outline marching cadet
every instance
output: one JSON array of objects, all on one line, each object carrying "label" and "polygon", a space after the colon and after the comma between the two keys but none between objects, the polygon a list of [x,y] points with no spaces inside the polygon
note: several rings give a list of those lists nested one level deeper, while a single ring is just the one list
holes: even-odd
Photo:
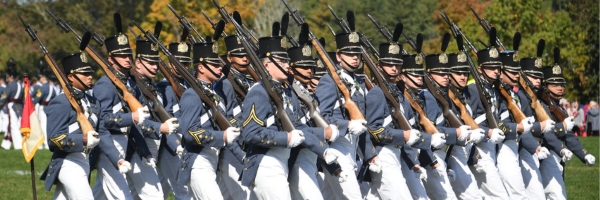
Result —
[{"label": "marching cadet", "polygon": [[[4,132],[6,136],[8,133],[8,114],[6,106],[2,105],[0,105],[0,132]],[[5,89],[6,89],[6,85],[5,78],[6,80],[6,75],[5,71],[1,70],[0,71],[0,95],[2,95],[3,94]]]},{"label": "marching cadet", "polygon": [[[282,106],[291,121],[291,125],[296,128],[291,131],[279,131],[278,127],[286,124],[279,124],[279,119],[275,119],[276,114],[268,102],[270,98],[263,84],[269,84],[265,82],[258,82],[251,87],[242,105],[244,122],[242,132],[245,143],[248,147],[242,178],[242,184],[246,186],[253,185],[251,199],[292,199],[288,181],[290,149],[301,144],[317,154],[320,159],[324,159],[329,164],[335,161],[341,152],[336,153],[323,141],[318,141],[316,134],[323,134],[323,128],[318,133],[316,128],[311,128],[301,122],[298,99],[294,97],[290,88],[283,85],[289,77],[289,58],[285,48],[285,42],[279,34],[278,28],[274,30],[272,36],[259,38],[259,53],[262,64],[272,80],[265,78],[261,81],[270,81],[276,91],[281,91]],[[250,54],[249,50],[245,51]]]},{"label": "marching cadet", "polygon": [[[359,137],[364,140],[365,145],[359,145],[362,152],[363,161],[368,161],[372,166],[371,170],[375,170],[379,168],[376,155],[376,151],[373,147],[369,137],[360,136],[367,131],[367,124],[366,120],[350,120],[349,113],[344,107],[344,99],[330,74],[326,74],[319,81],[315,94],[316,98],[319,102],[319,109],[324,118],[330,123],[334,124],[338,127],[340,134],[339,138],[331,144],[331,147],[346,155],[338,160],[343,172],[350,172],[350,176],[344,182],[340,183],[339,178],[328,173],[325,173],[324,184],[328,184],[336,198],[360,199],[362,196],[358,181],[355,174],[351,172],[357,172],[359,169],[356,162]],[[347,85],[353,101],[354,101],[364,116],[367,90],[363,79],[355,75],[361,61],[361,55],[362,49],[359,43],[359,37],[357,32],[350,33],[339,33],[335,35],[337,48],[336,56],[331,59],[336,59],[339,64],[335,66],[339,71],[329,73],[339,73],[339,78]]]},{"label": "marching cadet", "polygon": [[[302,30],[298,41],[299,46],[289,48],[287,51],[290,58],[290,74],[294,76],[288,79],[294,92],[292,97],[297,98],[300,107],[298,115],[299,120],[304,124],[314,127],[311,131],[318,140],[305,139],[304,143],[311,141],[315,141],[316,145],[323,142],[334,142],[340,133],[334,125],[330,125],[324,128],[319,128],[314,121],[318,119],[312,118],[307,104],[311,104],[316,107],[316,102],[314,99],[314,93],[308,91],[307,86],[310,82],[312,78],[314,69],[318,66],[312,56],[312,49],[308,39],[308,30]],[[290,157],[288,164],[290,169],[288,181],[289,180],[292,199],[324,199],[319,186],[317,165],[316,165],[318,157],[317,152],[313,152],[303,144],[299,146],[292,148]],[[336,156],[343,156],[334,149],[329,149],[328,154],[336,154]],[[333,165],[333,168],[339,169],[340,165]],[[314,101],[309,102],[304,102],[309,99]],[[312,137],[306,133],[305,137]],[[329,173],[335,174],[335,171]],[[320,123],[327,123],[323,121]]]},{"label": "marching cadet", "polygon": [[[218,81],[215,87],[216,92],[222,97],[226,108],[226,116],[235,127],[240,127],[242,122],[242,110],[241,105],[245,97],[235,91],[232,84],[236,84],[245,93],[256,82],[248,77],[248,71],[250,66],[250,62],[247,57],[247,53],[241,43],[240,38],[235,35],[229,35],[224,38],[227,50],[226,57],[228,64],[223,68],[225,76]],[[243,169],[243,159],[246,154],[242,148],[243,139],[236,139],[233,143],[226,145],[221,152],[219,165],[220,175],[220,179],[219,183],[225,199],[249,199],[250,195],[250,189],[242,184],[238,181]],[[234,83],[231,82],[233,79]]]},{"label": "marching cadet", "polygon": [[[550,120],[543,123],[538,122],[534,122],[529,132],[524,132],[519,135],[517,139],[513,140],[508,140],[503,143],[498,150],[498,159],[502,161],[502,156],[507,160],[497,163],[500,175],[503,179],[506,190],[507,189],[510,198],[525,199],[531,199],[528,194],[523,176],[516,176],[515,171],[523,172],[521,165],[516,165],[523,159],[532,160],[532,155],[539,151],[537,159],[543,159],[549,155],[548,149],[541,146],[534,137],[534,132],[539,139],[543,130],[547,127],[546,133],[553,128],[554,122]],[[525,116],[525,110],[531,111],[530,105],[524,104],[518,93],[513,90],[518,87],[518,83],[520,77],[521,67],[519,62],[518,49],[520,42],[520,33],[517,32],[513,39],[513,44],[514,50],[500,52],[500,58],[502,62],[501,73],[501,81],[500,86],[504,91],[510,95],[510,100],[504,95],[504,101],[510,101],[517,106]],[[510,120],[515,123],[514,114],[512,110]],[[521,149],[529,153],[520,153]],[[530,112],[526,117],[533,117]],[[524,91],[520,90],[521,94]]]},{"label": "marching cadet", "polygon": [[[149,199],[160,199],[164,196],[157,172],[155,168],[158,156],[158,151],[161,134],[171,134],[177,129],[179,125],[176,118],[171,118],[162,123],[158,117],[154,115],[141,123],[141,130],[152,158],[143,159],[137,156],[133,156],[131,162],[133,170],[127,173],[127,179],[131,193],[134,198]],[[156,76],[160,59],[158,53],[158,47],[147,40],[138,39],[136,42],[136,50],[135,69],[142,77],[135,82],[140,87],[147,87],[146,89],[155,91],[155,87],[150,81]],[[147,97],[140,95],[137,99],[148,107],[154,107],[153,102]],[[155,93],[158,103],[162,105],[163,99],[159,93]],[[133,149],[137,152],[139,149]]]},{"label": "marching cadet", "polygon": [[[224,199],[217,183],[217,165],[219,157],[219,150],[227,144],[231,144],[240,134],[239,128],[232,126],[223,131],[216,128],[217,124],[212,119],[211,108],[205,106],[197,93],[192,89],[187,89],[183,94],[180,101],[181,111],[180,119],[181,129],[185,142],[184,151],[181,163],[181,171],[177,174],[178,183],[188,185],[192,195],[197,199]],[[193,57],[195,76],[198,79],[199,87],[203,87],[206,95],[219,107],[222,113],[225,109],[224,104],[213,88],[214,83],[219,80],[222,75],[222,64],[218,56],[218,50],[217,41],[213,42],[211,38],[207,37],[206,43],[196,43],[193,47]]]},{"label": "marching cadet", "polygon": [[[366,118],[369,123],[369,131],[371,135],[371,139],[376,147],[378,155],[381,160],[381,173],[371,172],[372,181],[370,187],[376,189],[381,199],[412,199],[411,192],[407,186],[406,179],[402,172],[402,150],[404,145],[411,146],[421,139],[421,132],[415,129],[402,130],[393,116],[394,108],[386,99],[381,87],[378,85],[371,89],[367,96],[367,103]],[[414,122],[412,110],[409,103],[402,94],[404,93],[396,87],[396,80],[399,74],[403,63],[401,46],[397,44],[387,43],[383,43],[378,46],[380,54],[378,68],[385,80],[386,85],[398,101],[401,111],[407,120],[411,119]]]},{"label": "marching cadet", "polygon": [[[470,154],[476,155],[473,145],[479,143],[485,137],[483,129],[477,128],[472,131],[465,145],[455,145],[452,149],[450,158],[447,162],[448,166],[453,170],[456,175],[455,180],[451,182],[452,187],[458,199],[464,200],[473,199],[482,199],[477,183],[474,176],[469,167],[468,162]],[[469,104],[466,104],[466,100],[463,92],[466,88],[469,75],[469,65],[466,59],[467,55],[462,52],[448,54],[448,64],[450,68],[450,80],[449,91],[453,93],[455,98],[459,100],[460,106],[466,110],[469,118],[472,114],[472,110]],[[453,102],[450,102],[455,113],[461,113],[456,111],[458,105]]]},{"label": "marching cadet", "polygon": [[[134,111],[129,111],[125,101],[121,99],[120,94],[108,76],[104,76],[99,79],[93,92],[93,96],[100,100],[102,113],[101,117],[106,127],[111,134],[115,148],[100,148],[100,154],[97,158],[97,167],[98,171],[96,181],[93,190],[95,199],[133,199],[131,192],[128,189],[128,184],[124,175],[131,170],[131,163],[124,158],[131,158],[131,149],[146,149],[146,153],[140,153],[144,160],[148,160],[152,156],[147,150],[147,146],[140,130],[136,125],[141,125],[147,119],[151,117],[146,106]],[[135,93],[135,96],[140,93],[135,83],[129,75],[132,65],[132,50],[129,45],[128,39],[126,35],[122,33],[122,28],[120,22],[120,16],[117,12],[114,17],[118,19],[116,25],[118,34],[104,40],[108,56],[108,61],[112,66],[114,74]],[[117,159],[113,155],[118,155]]]},{"label": "marching cadet", "polygon": [[[59,95],[48,104],[45,108],[45,112],[50,120],[50,122],[47,126],[50,149],[53,153],[51,161],[41,177],[45,182],[45,187],[49,192],[53,184],[57,184],[54,194],[53,199],[94,199],[92,192],[88,182],[90,173],[89,153],[91,149],[100,144],[101,147],[113,145],[110,138],[110,134],[104,126],[100,114],[99,101],[85,92],[93,87],[92,74],[95,72],[88,62],[85,53],[75,53],[61,59],[63,71],[67,78],[66,83],[72,86],[71,95],[73,95],[87,119],[94,129],[89,131],[85,137],[77,119],[77,112],[73,108],[64,93]],[[118,155],[108,155],[115,158]]]},{"label": "marching cadet", "polygon": [[16,68],[16,63],[11,57],[7,63],[8,74],[7,79],[8,83],[1,96],[0,97],[0,107],[4,107],[6,105],[8,113],[8,125],[9,129],[4,138],[1,145],[5,149],[10,149],[11,145],[17,150],[22,148],[22,136],[20,131],[21,123],[21,113],[23,109],[23,103],[24,89],[23,84],[20,80],[19,73]]},{"label": "marching cadet", "polygon": [[[189,198],[188,193],[188,188],[186,184],[180,184],[177,180],[177,174],[180,168],[180,158],[183,153],[182,138],[182,132],[179,127],[176,132],[168,135],[162,134],[159,149],[159,157],[157,166],[159,179],[160,180],[165,200],[172,191],[176,200]],[[164,109],[176,118],[180,118],[179,98],[172,87],[167,80],[161,80],[157,85],[159,91],[164,98]],[[188,69],[192,62],[191,53],[191,45],[184,40],[188,35],[184,35],[179,43],[177,42],[169,44],[169,52],[175,56],[180,63]],[[188,86],[173,64],[169,62],[171,75],[178,80],[181,88],[187,89]]]},{"label": "marching cadet", "polygon": [[[540,170],[544,187],[547,199],[567,199],[566,190],[562,176],[564,168],[560,165],[559,161],[568,162],[574,154],[584,163],[591,167],[595,162],[595,157],[587,152],[580,142],[578,138],[572,131],[574,124],[573,117],[566,117],[562,123],[556,123],[554,131],[558,138],[562,140],[567,147],[563,149],[557,155],[553,150],[550,157],[553,159],[546,159],[541,162]],[[566,82],[562,74],[562,68],[560,65],[560,49],[554,48],[554,62],[553,66],[543,67],[544,77],[542,92],[549,97],[550,102],[544,102],[548,105],[558,105],[559,100],[564,96]],[[546,109],[547,112],[554,121],[558,121],[557,113],[553,113]],[[561,109],[565,117],[569,115]]]},{"label": "marching cadet", "polygon": [[[508,199],[509,194],[514,195],[515,186],[510,186],[504,187],[503,183],[509,185],[513,180],[506,180],[507,176],[501,176],[496,163],[503,167],[508,162],[515,162],[518,160],[511,160],[509,155],[496,155],[500,152],[504,154],[511,154],[507,151],[497,151],[497,145],[501,148],[505,146],[516,146],[517,133],[529,132],[533,124],[532,119],[528,118],[523,119],[520,123],[514,123],[510,120],[506,102],[501,98],[500,93],[497,87],[499,83],[502,64],[496,45],[496,29],[492,28],[489,35],[490,39],[490,46],[483,50],[477,51],[477,58],[480,66],[478,70],[483,82],[481,87],[490,93],[490,99],[481,99],[476,84],[469,85],[465,95],[473,109],[473,116],[475,121],[484,131],[488,133],[489,140],[480,142],[477,147],[481,156],[476,167],[476,173],[474,173],[484,197],[495,198]],[[490,102],[492,113],[498,123],[498,129],[493,129],[487,127],[491,126],[486,122],[486,110],[482,101],[486,101]],[[520,170],[511,172],[520,174]],[[496,159],[501,157],[501,162]]]},{"label": "marching cadet", "polygon": [[[529,151],[523,148],[519,151],[520,165],[527,195],[531,199],[546,199],[540,168],[540,162],[551,155],[550,151],[559,154],[563,147],[562,143],[553,132],[555,122],[551,119],[547,119],[539,126],[534,126],[531,131],[532,135],[537,138],[541,138],[543,147],[536,149],[536,153],[532,155]],[[538,44],[537,57],[521,58],[520,65],[525,76],[523,77],[527,82],[531,83],[530,88],[536,95],[539,90],[541,85],[541,81],[544,76],[542,69],[542,61],[541,57],[544,49],[545,42],[542,38]],[[541,113],[536,113],[532,106],[531,100],[537,96],[531,97],[522,90],[519,90],[518,94],[522,105],[521,109],[526,116],[535,116],[539,122]],[[541,106],[540,99],[536,99]],[[548,117],[546,111],[542,112]],[[552,161],[548,161],[547,163],[552,163]]]}]

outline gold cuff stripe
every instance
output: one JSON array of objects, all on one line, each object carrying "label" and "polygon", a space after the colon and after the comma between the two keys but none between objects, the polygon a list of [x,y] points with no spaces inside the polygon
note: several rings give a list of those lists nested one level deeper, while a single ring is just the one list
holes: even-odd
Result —
[{"label": "gold cuff stripe", "polygon": [[383,127],[380,128],[375,130],[368,129],[370,130],[368,130],[369,132],[376,141],[376,142],[380,142],[379,134],[385,130],[385,128]]},{"label": "gold cuff stripe", "polygon": [[62,146],[61,141],[65,138],[66,138],[67,135],[66,134],[62,134],[57,137],[49,139],[61,150],[64,151],[63,147]]},{"label": "gold cuff stripe", "polygon": [[196,131],[193,132],[188,130],[188,133],[196,140],[197,144],[201,145],[202,143],[201,144],[202,133],[203,133],[206,131],[203,129]]}]

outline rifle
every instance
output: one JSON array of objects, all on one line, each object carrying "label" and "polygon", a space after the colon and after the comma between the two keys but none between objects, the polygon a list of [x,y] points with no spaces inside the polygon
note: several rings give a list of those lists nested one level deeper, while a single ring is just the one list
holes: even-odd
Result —
[{"label": "rifle", "polygon": [[[84,29],[86,32],[90,32],[92,35],[92,40],[93,38],[95,42],[99,44],[99,46],[103,46],[104,42],[104,40],[105,38],[97,33],[97,32],[90,31],[84,24],[81,24]],[[62,28],[62,25],[61,26]]]},{"label": "rifle", "polygon": [[468,111],[465,105],[467,103],[457,97],[455,93],[459,93],[454,91],[454,86],[450,86],[451,88],[448,92],[449,97],[453,102],[458,109],[460,113],[460,118],[463,120],[464,124],[465,124],[471,127],[471,129],[475,129],[479,128],[479,126],[474,120],[471,115]]},{"label": "rifle", "polygon": [[[128,89],[126,85],[115,75],[115,71],[106,59],[101,58],[100,54],[88,45],[85,47],[85,51],[94,59],[106,76],[110,79],[117,89],[117,91],[120,91],[122,95],[121,98],[126,102],[128,106],[131,111],[137,111],[138,109],[143,107],[142,105],[136,98]],[[78,41],[82,42],[82,37],[65,21],[61,18],[58,18],[47,9],[46,10],[52,18],[56,20],[58,25],[66,32],[70,31],[75,34]]]},{"label": "rifle", "polygon": [[[60,67],[58,65],[55,60],[48,51],[45,46],[41,40],[37,35],[35,30],[31,26],[30,24],[26,24],[22,18],[18,13],[17,15],[24,26],[26,31],[34,42],[36,39],[39,43],[41,49],[44,54],[44,58],[49,65],[51,69],[58,78],[59,83],[64,90],[63,90],[67,99],[76,113],[76,118],[82,132],[84,140],[88,141],[87,140],[87,135],[89,131],[94,131],[94,129],[90,122],[85,115],[80,101],[75,96],[75,90],[72,85],[68,83],[67,78]],[[84,49],[87,45],[89,43],[89,39],[80,43],[80,49]]]},{"label": "rifle", "polygon": [[134,25],[142,32],[143,32],[147,39],[155,45],[157,45],[162,52],[167,56],[171,64],[173,64],[175,67],[201,99],[203,103],[209,106],[212,112],[212,117],[214,118],[221,130],[225,130],[231,126],[227,118],[219,111],[216,103],[212,101],[214,97],[212,93],[208,91],[205,91],[203,86],[191,75],[185,66],[183,66],[175,56],[169,52],[162,42],[157,39],[150,31],[146,31],[142,28],[140,24],[133,20],[131,20]]},{"label": "rifle", "polygon": [[351,95],[348,89],[337,73],[337,67],[329,56],[322,44],[319,41],[312,32],[308,29],[308,25],[304,21],[303,17],[297,11],[292,11],[291,7],[287,3],[285,0],[282,1],[290,12],[292,17],[296,23],[300,26],[306,26],[306,30],[308,30],[309,38],[316,50],[324,65],[326,65],[328,72],[332,78],[339,90],[342,94],[345,100],[344,106],[348,113],[351,120],[364,120],[365,118],[356,104],[352,99]]},{"label": "rifle", "polygon": [[439,131],[432,121],[428,118],[425,112],[417,102],[417,97],[413,97],[405,87],[404,92],[405,98],[408,100],[412,108],[418,113],[419,113],[419,121],[421,125],[422,125],[425,132],[430,134],[439,133]]},{"label": "rifle", "polygon": [[[480,25],[484,28],[485,32],[489,34],[490,31],[492,26],[483,18],[480,17],[471,5],[470,8],[473,13],[477,19]],[[496,37],[495,40],[496,40],[496,44],[498,44],[500,48],[500,51],[504,51],[508,49],[504,46],[504,45],[500,40],[500,39]]]},{"label": "rifle", "polygon": [[[536,94],[533,90],[532,88],[534,88],[533,83],[530,82],[528,78],[526,78],[527,75],[522,71],[521,70],[520,75],[519,82],[531,102],[531,106],[535,113],[538,121],[542,122],[547,120],[550,119],[547,112],[546,111],[538,100],[538,98]],[[538,43],[537,50],[537,56],[538,58],[542,57],[543,51],[545,47],[545,41],[544,39],[540,39]]]},{"label": "rifle", "polygon": [[[211,25],[212,28],[215,29],[216,29],[216,25],[212,19],[203,11],[205,10],[203,10],[201,11],[204,16]],[[228,35],[224,32],[223,31],[221,36],[223,37],[225,37]]]},{"label": "rifle", "polygon": [[251,62],[251,65],[250,65],[260,78],[256,80],[262,80],[262,84],[261,84],[269,96],[272,102],[274,103],[277,110],[274,112],[279,122],[278,126],[279,125],[283,131],[289,132],[295,129],[294,125],[284,108],[282,96],[283,91],[278,87],[273,84],[272,79],[264,67],[264,66],[256,54],[256,52],[252,50],[251,41],[250,43],[251,38],[247,38],[247,34],[244,33],[244,28],[240,25],[241,21],[241,17],[237,11],[233,11],[233,16],[226,15],[231,18],[228,20],[234,25],[237,37],[240,37],[240,41],[244,49],[247,53],[247,56]]},{"label": "rifle", "polygon": [[195,31],[194,32],[198,38],[194,38],[194,36],[190,35],[189,36],[191,42],[194,43],[202,43],[206,42],[205,40],[198,31],[194,28],[189,20],[184,16],[179,15],[175,10],[170,4],[167,4],[168,7],[177,18],[182,27],[186,28],[191,31]]},{"label": "rifle", "polygon": [[473,76],[478,92],[480,98],[485,108],[486,112],[486,118],[488,126],[490,129],[498,128],[498,124],[495,117],[492,112],[491,99],[491,95],[488,91],[483,88],[483,83],[487,80],[484,80],[477,70],[470,56],[467,56],[468,54],[465,48],[463,41],[467,44],[471,52],[476,58],[477,54],[477,50],[461,31],[455,23],[451,23],[449,19],[446,14],[440,12],[440,14],[444,20],[450,27],[452,33],[457,41],[459,51],[465,54],[469,67],[470,71]]},{"label": "rifle", "polygon": [[[251,48],[252,46],[255,51],[258,51],[258,45],[257,47],[258,39],[240,20],[237,24],[242,28],[240,32],[244,34],[244,38],[251,39]],[[222,17],[225,21],[225,23],[232,23],[233,21],[232,17],[224,6],[220,6],[217,0],[213,0],[213,2],[218,9],[219,12]]]}]

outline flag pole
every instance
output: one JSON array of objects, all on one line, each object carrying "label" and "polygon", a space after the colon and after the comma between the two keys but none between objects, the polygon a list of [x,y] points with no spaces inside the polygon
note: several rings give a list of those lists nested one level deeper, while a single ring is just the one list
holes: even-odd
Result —
[{"label": "flag pole", "polygon": [[37,200],[36,187],[35,172],[34,167],[35,169],[34,164],[34,158],[32,158],[30,162],[31,176],[32,187],[33,195],[33,199],[36,200]]}]

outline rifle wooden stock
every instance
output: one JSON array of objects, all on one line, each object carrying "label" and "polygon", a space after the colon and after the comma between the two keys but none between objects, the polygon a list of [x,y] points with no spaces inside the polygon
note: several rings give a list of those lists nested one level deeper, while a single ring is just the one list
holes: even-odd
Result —
[{"label": "rifle wooden stock", "polygon": [[430,92],[434,97],[437,101],[439,103],[442,105],[442,113],[444,116],[448,121],[451,127],[457,128],[463,125],[464,125],[456,115],[450,108],[449,103],[441,94],[441,89],[434,85],[435,84],[432,79],[429,75],[425,75],[424,80],[424,81]]},{"label": "rifle wooden stock", "polygon": [[548,104],[549,109],[552,114],[556,118],[557,122],[563,122],[568,116],[568,114],[563,111],[560,107],[559,105],[556,105],[549,95],[544,91],[542,90],[540,90],[540,96],[539,94],[540,99],[546,103],[547,106]]},{"label": "rifle wooden stock", "polygon": [[506,101],[508,109],[512,114],[516,122],[520,122],[524,119],[526,118],[525,114],[521,111],[519,107],[512,101],[512,96],[502,87],[498,87],[502,96],[503,96]]},{"label": "rifle wooden stock", "polygon": [[466,107],[456,96],[452,90],[449,90],[448,94],[450,98],[453,102],[460,112],[460,117],[466,125],[470,126],[472,128],[470,129],[475,129],[479,128],[479,126],[474,120],[466,108]]},{"label": "rifle wooden stock", "polygon": [[522,87],[522,88],[528,96],[530,98],[531,102],[530,104],[535,113],[536,117],[537,120],[541,122],[551,119],[550,118],[540,102],[538,100],[537,96],[533,90],[531,88],[527,82],[527,81],[524,76],[527,76],[523,73],[522,72],[519,81]]},{"label": "rifle wooden stock", "polygon": [[405,97],[409,102],[412,108],[419,113],[419,119],[420,123],[423,127],[425,132],[430,134],[439,133],[438,129],[436,128],[434,124],[427,116],[423,109],[414,101],[412,96],[410,95],[406,89],[405,88],[404,93]]},{"label": "rifle wooden stock", "polygon": [[162,122],[164,122],[173,117],[164,109],[164,108],[158,100],[156,96],[157,95],[156,91],[151,88],[152,87],[143,77],[143,75],[139,74],[135,68],[133,66],[131,70],[130,68],[130,72],[134,77],[139,88],[142,93],[146,98],[148,100],[153,102],[153,106],[151,108],[148,104],[149,111],[153,113],[153,115],[158,117],[158,119]]},{"label": "rifle wooden stock", "polygon": [[158,67],[160,71],[162,71],[165,76],[165,77],[172,87],[173,90],[177,97],[177,99],[180,99],[182,95],[185,91],[185,89],[179,80],[176,79],[173,75],[169,69],[171,68],[169,67],[168,69],[165,63],[161,60],[159,63]]}]

